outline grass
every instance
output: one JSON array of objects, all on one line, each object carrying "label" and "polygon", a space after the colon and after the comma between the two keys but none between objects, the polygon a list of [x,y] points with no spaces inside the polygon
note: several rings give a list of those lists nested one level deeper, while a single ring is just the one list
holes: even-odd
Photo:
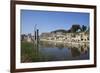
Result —
[{"label": "grass", "polygon": [[53,57],[48,54],[44,55],[46,54],[40,52],[38,47],[37,49],[36,46],[36,45],[32,43],[26,42],[21,42],[21,61],[22,63],[29,62],[39,62],[48,61],[52,60]]},{"label": "grass", "polygon": [[36,48],[33,43],[23,42],[21,42],[21,62],[28,62],[37,61],[37,59],[39,56],[38,57],[38,52]]}]

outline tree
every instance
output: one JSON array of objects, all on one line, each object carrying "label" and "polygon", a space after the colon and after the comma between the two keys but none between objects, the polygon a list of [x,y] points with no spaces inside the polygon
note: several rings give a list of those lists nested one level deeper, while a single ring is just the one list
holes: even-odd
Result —
[{"label": "tree", "polygon": [[70,28],[71,32],[76,32],[80,29],[81,31],[81,29],[80,25],[76,24],[74,25],[72,25],[71,30]]},{"label": "tree", "polygon": [[87,27],[88,26],[83,25],[82,26],[81,30],[84,31],[86,31]]},{"label": "tree", "polygon": [[90,27],[88,25],[86,32],[89,33],[90,29]]}]

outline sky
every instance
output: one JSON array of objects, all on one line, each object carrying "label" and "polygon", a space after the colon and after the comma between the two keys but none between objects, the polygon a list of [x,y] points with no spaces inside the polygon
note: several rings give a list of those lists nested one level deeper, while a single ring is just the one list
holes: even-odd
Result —
[{"label": "sky", "polygon": [[85,26],[89,26],[89,13],[84,13],[80,12],[82,13],[76,12],[60,12],[56,11],[58,12],[54,11],[46,11],[32,10],[21,10],[21,34],[25,34],[34,33],[34,26],[37,25],[36,28],[39,29],[39,34],[47,32],[50,32],[55,30],[62,29],[66,30],[70,29],[73,24],[79,24],[80,26],[85,25]]}]

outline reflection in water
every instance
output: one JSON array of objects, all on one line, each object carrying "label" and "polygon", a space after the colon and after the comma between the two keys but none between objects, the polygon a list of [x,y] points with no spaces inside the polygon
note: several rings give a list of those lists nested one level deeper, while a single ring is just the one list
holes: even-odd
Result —
[{"label": "reflection in water", "polygon": [[42,53],[46,53],[50,55],[54,55],[52,56],[56,58],[54,59],[56,59],[59,60],[57,59],[62,60],[72,60],[77,59],[75,60],[85,59],[89,59],[89,44],[81,43],[83,44],[69,44],[55,43],[46,42],[42,42],[41,46],[42,44],[41,48],[40,48]]},{"label": "reflection in water", "polygon": [[71,51],[72,57],[74,57],[78,56],[82,53],[77,49],[79,48],[74,47],[70,49],[72,50]]},{"label": "reflection in water", "polygon": [[56,61],[67,60],[65,61],[70,60],[84,60],[89,59],[89,44],[88,43],[74,44],[69,43],[71,44],[54,43],[48,42],[42,42],[41,40],[40,44],[36,45],[35,43],[33,47],[30,48],[32,49],[30,53],[32,53],[30,57],[31,59],[32,60],[24,61],[22,62],[37,62],[52,61]]}]

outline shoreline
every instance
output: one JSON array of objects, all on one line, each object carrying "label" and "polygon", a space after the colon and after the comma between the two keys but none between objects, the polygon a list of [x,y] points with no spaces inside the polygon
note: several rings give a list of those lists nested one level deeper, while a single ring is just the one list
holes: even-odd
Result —
[{"label": "shoreline", "polygon": [[40,41],[49,42],[58,43],[62,43],[66,44],[64,43],[73,44],[81,44],[85,43],[89,44],[89,41],[84,41],[74,42],[64,41],[52,40],[40,39]]}]

